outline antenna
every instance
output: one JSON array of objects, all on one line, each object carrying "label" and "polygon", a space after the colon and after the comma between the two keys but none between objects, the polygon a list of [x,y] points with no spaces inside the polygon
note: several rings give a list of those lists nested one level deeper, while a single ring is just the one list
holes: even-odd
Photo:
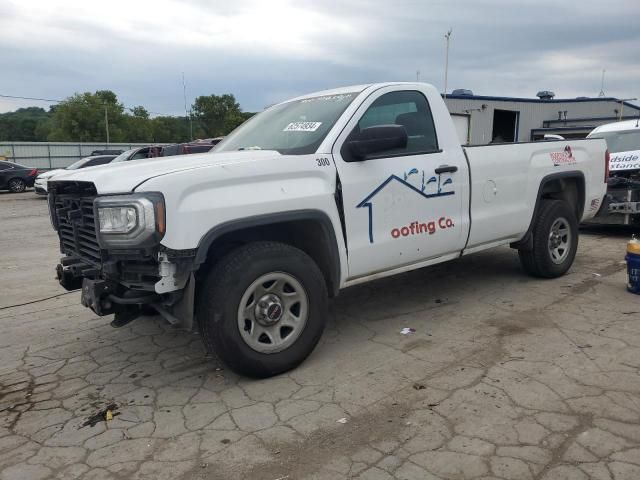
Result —
[{"label": "antenna", "polygon": [[450,38],[452,33],[452,29],[451,27],[445,35],[446,43],[445,65],[444,82],[444,98],[446,99],[447,92],[448,76],[449,49],[450,42]]},{"label": "antenna", "polygon": [[184,101],[185,115],[189,122],[190,128],[190,140],[193,140],[193,127],[191,113],[187,108],[186,86],[184,72],[182,72],[182,76],[183,90]]},{"label": "antenna", "polygon": [[417,70],[416,73],[416,81],[419,82],[420,80],[420,70]]},{"label": "antenna", "polygon": [[604,69],[602,70],[601,85],[601,89],[599,95],[599,97],[605,97],[604,86],[605,76],[606,70]]}]

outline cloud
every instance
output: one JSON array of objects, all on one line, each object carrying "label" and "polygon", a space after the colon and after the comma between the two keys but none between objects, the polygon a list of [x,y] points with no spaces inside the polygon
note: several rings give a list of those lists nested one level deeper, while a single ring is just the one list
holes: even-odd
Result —
[{"label": "cloud", "polygon": [[[628,0],[566,0],[560,3],[547,0],[486,0],[482,2],[447,0],[353,0],[349,2],[333,0],[237,0],[233,1],[180,0],[114,0],[110,2],[19,0],[5,0],[0,7],[0,49],[3,53],[3,94],[59,98],[78,92],[108,88],[114,90],[126,105],[144,104],[151,111],[175,114],[184,111],[181,76],[184,70],[190,98],[203,94],[233,92],[245,110],[254,111],[300,93],[347,84],[391,80],[414,80],[419,69],[421,79],[443,88],[444,32],[452,26],[449,88],[469,88],[480,94],[532,97],[539,89],[552,89],[560,96],[596,95],[600,89],[600,69],[607,68],[606,94],[622,97],[639,97],[640,34],[635,24],[640,14],[640,2]],[[0,110],[14,109],[16,104],[0,101]]]}]

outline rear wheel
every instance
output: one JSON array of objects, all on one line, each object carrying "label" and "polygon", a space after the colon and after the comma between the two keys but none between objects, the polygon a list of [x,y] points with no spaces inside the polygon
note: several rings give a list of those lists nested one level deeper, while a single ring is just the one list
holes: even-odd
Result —
[{"label": "rear wheel", "polygon": [[314,349],[324,329],[327,315],[327,292],[325,280],[319,268],[307,254],[296,248],[285,244],[273,242],[256,242],[238,248],[227,255],[210,271],[201,290],[197,317],[207,350],[215,352],[231,369],[241,374],[254,377],[267,377],[287,371],[299,365]]},{"label": "rear wheel", "polygon": [[519,256],[523,269],[528,273],[534,276],[546,278],[553,278],[558,277],[566,273],[572,265],[576,254],[578,243],[578,224],[575,214],[567,202],[559,200],[543,200],[532,231],[533,239],[533,248],[529,250],[519,250]]},{"label": "rear wheel", "polygon": [[20,178],[14,178],[9,181],[9,188],[11,192],[15,193],[19,193],[24,192],[26,188],[26,184],[25,181]]}]

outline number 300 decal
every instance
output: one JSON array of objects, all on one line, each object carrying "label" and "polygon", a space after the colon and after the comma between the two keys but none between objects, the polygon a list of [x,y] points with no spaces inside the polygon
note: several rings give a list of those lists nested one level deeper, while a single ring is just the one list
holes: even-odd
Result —
[{"label": "number 300 decal", "polygon": [[324,157],[320,158],[316,158],[317,166],[330,166],[330,162],[328,158]]}]

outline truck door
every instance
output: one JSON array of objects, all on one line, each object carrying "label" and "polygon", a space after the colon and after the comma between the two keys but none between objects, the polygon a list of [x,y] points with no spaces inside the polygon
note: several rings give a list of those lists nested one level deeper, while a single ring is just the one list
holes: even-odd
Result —
[{"label": "truck door", "polygon": [[[468,208],[469,184],[467,164],[448,113],[435,89],[419,88],[408,90],[406,86],[393,86],[374,91],[363,103],[338,137],[332,150],[342,186],[343,204],[347,234],[349,266],[349,279],[379,272],[459,255],[464,246],[468,232]],[[350,140],[361,137],[365,128],[383,125],[402,125],[406,131],[408,139],[405,147],[375,153],[362,159],[351,154]],[[434,127],[434,114],[448,122],[442,132]]]}]

